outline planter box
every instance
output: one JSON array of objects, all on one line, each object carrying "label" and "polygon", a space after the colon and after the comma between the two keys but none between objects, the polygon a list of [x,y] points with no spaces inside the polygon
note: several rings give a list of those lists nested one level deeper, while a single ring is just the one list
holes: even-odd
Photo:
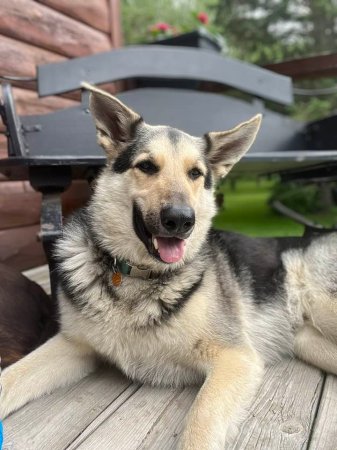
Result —
[{"label": "planter box", "polygon": [[219,40],[215,36],[203,29],[199,29],[192,32],[186,33],[180,35],[165,39],[152,42],[150,45],[159,45],[180,46],[191,47],[214,51],[221,52],[222,46]]}]

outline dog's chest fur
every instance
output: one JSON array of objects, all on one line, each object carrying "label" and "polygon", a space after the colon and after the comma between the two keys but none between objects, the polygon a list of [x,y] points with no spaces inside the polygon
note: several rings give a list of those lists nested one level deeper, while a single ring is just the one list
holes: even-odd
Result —
[{"label": "dog's chest fur", "polygon": [[[184,306],[184,312],[176,316],[171,316],[169,322],[162,318],[162,313],[154,301],[142,301],[141,293],[138,299],[138,305],[130,312],[127,308],[111,303],[111,298],[101,299],[102,303],[109,302],[109,306],[105,304],[101,314],[95,308],[95,313],[91,316],[88,308],[79,313],[64,295],[60,294],[60,300],[63,332],[86,342],[103,358],[119,366],[130,378],[153,384],[180,385],[201,382],[207,368],[201,364],[197,364],[197,342],[204,338],[206,331],[206,322],[207,308],[204,302],[205,297],[202,291],[193,297],[193,302]],[[199,311],[195,321],[191,324],[191,314],[195,316],[196,307]]]}]

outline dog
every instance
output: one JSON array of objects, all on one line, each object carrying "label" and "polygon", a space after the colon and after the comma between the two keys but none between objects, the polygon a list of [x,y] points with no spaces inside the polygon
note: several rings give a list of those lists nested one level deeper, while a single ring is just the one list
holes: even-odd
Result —
[{"label": "dog", "polygon": [[1,367],[4,368],[16,362],[30,352],[41,345],[57,332],[57,313],[55,303],[38,284],[30,280],[17,271],[0,263],[0,345]]},{"label": "dog", "polygon": [[204,450],[228,448],[235,430],[261,382],[265,366],[285,356],[293,355],[337,375],[337,233],[320,235],[312,233],[302,238],[250,238],[233,233],[213,230],[210,222],[215,213],[214,186],[219,179],[225,176],[248,150],[256,137],[261,121],[258,115],[228,131],[209,133],[202,137],[194,137],[168,126],[150,126],[134,111],[109,94],[87,84],[90,91],[90,109],[96,125],[98,142],[106,152],[107,164],[98,177],[90,203],[70,219],[56,245],[55,255],[58,260],[60,332],[39,348],[3,372],[0,417],[5,417],[28,402],[59,387],[76,382],[94,370],[101,358],[118,366],[129,378],[154,385],[178,386],[198,383],[202,386],[186,418],[186,423],[179,441],[179,449]]}]

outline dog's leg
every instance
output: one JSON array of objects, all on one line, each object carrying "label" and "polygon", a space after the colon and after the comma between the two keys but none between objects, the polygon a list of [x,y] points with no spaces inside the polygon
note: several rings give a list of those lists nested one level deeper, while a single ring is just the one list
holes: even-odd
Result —
[{"label": "dog's leg", "polygon": [[245,409],[250,403],[260,383],[263,371],[261,362],[255,353],[248,348],[242,349],[237,348],[216,350],[208,347],[205,352],[214,354],[211,363],[210,371],[187,417],[187,424],[181,439],[180,448],[184,450],[223,450],[228,442],[230,426],[237,425],[238,420],[242,419]]},{"label": "dog's leg", "polygon": [[95,369],[95,358],[92,350],[82,344],[68,340],[65,336],[59,333],[34,351],[16,363],[4,370],[0,378],[2,389],[0,397],[0,419],[4,419],[9,414],[34,399],[38,398],[44,394],[50,393],[59,387],[71,384],[82,378]]},{"label": "dog's leg", "polygon": [[327,338],[319,331],[311,325],[307,324],[302,327],[297,333],[295,339],[295,354],[300,358],[324,370],[337,375],[337,344]]}]

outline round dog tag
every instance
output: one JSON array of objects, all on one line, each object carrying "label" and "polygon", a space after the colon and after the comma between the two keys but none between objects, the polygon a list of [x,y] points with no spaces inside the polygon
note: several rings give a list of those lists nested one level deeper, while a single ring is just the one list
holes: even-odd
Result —
[{"label": "round dog tag", "polygon": [[112,284],[116,287],[120,286],[120,285],[122,282],[122,274],[119,272],[115,272],[114,274],[113,272],[112,279]]}]

